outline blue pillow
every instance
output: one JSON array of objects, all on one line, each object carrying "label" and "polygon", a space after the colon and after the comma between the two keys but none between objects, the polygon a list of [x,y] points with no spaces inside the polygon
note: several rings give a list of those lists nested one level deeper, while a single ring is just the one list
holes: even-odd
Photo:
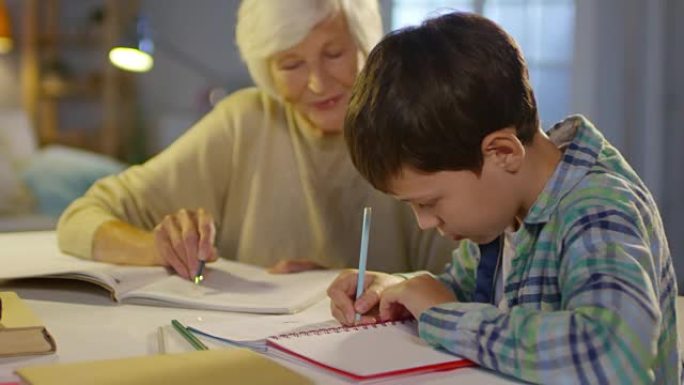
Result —
[{"label": "blue pillow", "polygon": [[51,216],[58,217],[73,200],[83,195],[90,186],[97,180],[108,175],[120,172],[126,168],[125,164],[106,156],[78,149],[56,145],[52,145],[40,151],[34,155],[22,171],[22,178],[36,199],[39,213]]}]

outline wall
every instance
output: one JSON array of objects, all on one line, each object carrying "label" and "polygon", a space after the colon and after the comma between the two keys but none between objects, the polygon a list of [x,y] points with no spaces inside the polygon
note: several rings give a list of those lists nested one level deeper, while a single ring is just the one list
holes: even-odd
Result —
[{"label": "wall", "polygon": [[[190,125],[207,111],[206,103],[208,90],[213,87],[222,87],[230,91],[250,85],[251,81],[247,71],[239,57],[235,43],[234,26],[239,0],[193,0],[192,5],[186,0],[144,0],[141,4],[141,11],[149,18],[155,39],[159,40],[155,57],[155,67],[148,73],[139,75],[138,82],[142,115],[148,130],[148,152],[153,153],[158,152],[184,131]],[[215,74],[202,74],[184,63],[180,57],[164,46],[172,46],[200,62],[201,66],[210,68]]]}]

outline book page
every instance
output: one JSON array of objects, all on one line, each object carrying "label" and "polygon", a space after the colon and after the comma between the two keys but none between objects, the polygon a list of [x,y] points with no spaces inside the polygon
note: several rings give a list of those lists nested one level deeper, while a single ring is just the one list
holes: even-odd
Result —
[{"label": "book page", "polygon": [[121,296],[125,297],[126,293],[173,275],[174,274],[164,267],[154,266],[133,266],[107,265],[98,271],[112,280],[117,289],[118,296],[117,300],[121,300]]},{"label": "book page", "polygon": [[393,323],[345,328],[339,328],[296,334],[288,337],[268,339],[270,343],[290,354],[294,354],[316,362],[320,365],[360,377],[380,377],[408,370],[414,372],[436,370],[430,366],[463,362],[465,367],[469,362],[447,352],[435,349],[418,337],[416,321],[407,321],[402,323]]},{"label": "book page", "polygon": [[58,249],[55,231],[33,232],[0,234],[0,242],[3,246],[0,252],[0,279],[7,279],[49,277],[53,278],[76,279],[97,284],[112,292],[117,299],[124,292],[146,285],[170,275],[163,267],[122,266],[86,260],[64,254]]},{"label": "book page", "polygon": [[170,276],[134,291],[127,293],[124,297],[138,303],[152,303],[156,302],[171,306],[245,312],[280,314],[300,311],[324,298],[328,286],[339,272],[331,270],[310,271],[293,274],[270,274],[264,268],[225,260],[221,260],[206,265],[204,273],[205,278],[199,286],[178,276]]},{"label": "book page", "polygon": [[181,322],[197,334],[203,335],[234,344],[262,350],[266,350],[266,338],[286,333],[307,331],[339,326],[338,322],[331,317],[329,300],[323,300],[303,311],[295,314],[279,315],[257,315],[247,318],[243,316],[237,319],[208,315],[192,319],[186,319]]},{"label": "book page", "polygon": [[43,232],[9,233],[0,234],[0,243],[3,247],[0,251],[0,263],[4,266],[0,270],[0,279],[24,278],[66,273],[78,271],[87,271],[100,269],[104,264],[77,258],[63,254],[58,248],[55,231]]},{"label": "book page", "polygon": [[263,268],[225,260],[207,264],[205,272],[205,280],[198,286],[187,280],[172,274],[163,267],[122,266],[85,260],[63,254],[58,249],[55,231],[0,234],[0,244],[4,245],[0,251],[0,279],[39,277],[71,278],[95,283],[108,289],[118,301],[129,298],[137,303],[205,309],[276,314],[295,313],[324,298],[326,289],[339,272],[330,270],[322,270],[280,275],[270,274]]}]

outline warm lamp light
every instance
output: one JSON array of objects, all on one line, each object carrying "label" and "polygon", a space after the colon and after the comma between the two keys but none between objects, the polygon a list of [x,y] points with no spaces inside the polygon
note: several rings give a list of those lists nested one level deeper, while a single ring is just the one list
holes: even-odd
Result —
[{"label": "warm lamp light", "polygon": [[[164,40],[161,36],[156,36],[152,39],[152,31],[146,18],[140,16],[136,19],[135,28],[130,28],[130,32],[125,34],[120,44],[110,50],[109,55],[110,62],[117,67],[126,71],[141,72],[148,72],[154,65],[153,55],[155,50],[166,53],[168,57],[178,62],[188,69],[206,79],[209,84],[217,82],[217,79],[222,79],[223,75],[216,71],[168,40]],[[210,91],[209,100],[210,106],[227,93],[223,88],[215,87]]]},{"label": "warm lamp light", "polygon": [[11,30],[11,25],[8,11],[4,0],[0,0],[0,53],[7,53],[11,51],[13,46],[13,42]]},{"label": "warm lamp light", "polygon": [[143,17],[138,17],[136,24],[136,30],[132,33],[126,34],[119,44],[111,49],[109,53],[109,58],[112,64],[124,70],[136,72],[147,72],[153,67],[154,63],[153,55],[154,49],[154,44],[151,38],[147,20]]},{"label": "warm lamp light", "polygon": [[149,54],[136,48],[122,47],[113,47],[109,53],[109,60],[116,66],[127,71],[140,72],[147,72],[154,66],[154,58]]}]

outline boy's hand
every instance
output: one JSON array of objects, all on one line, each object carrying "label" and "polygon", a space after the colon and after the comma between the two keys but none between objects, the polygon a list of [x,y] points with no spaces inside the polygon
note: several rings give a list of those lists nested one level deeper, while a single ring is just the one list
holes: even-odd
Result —
[{"label": "boy's hand", "polygon": [[413,317],[417,319],[421,313],[431,307],[444,303],[453,302],[457,301],[455,295],[442,283],[429,275],[425,274],[410,279],[402,282],[383,291],[380,297],[379,314],[381,321],[386,321],[404,318],[410,313]]},{"label": "boy's hand", "polygon": [[273,274],[285,274],[296,273],[311,270],[315,270],[326,269],[325,267],[313,261],[304,259],[284,259],[279,261],[270,268],[269,272]]},{"label": "boy's hand", "polygon": [[216,232],[213,218],[208,212],[201,208],[196,211],[182,209],[175,213],[167,216],[156,226],[153,232],[157,251],[164,265],[171,266],[179,276],[189,279],[193,278],[199,266],[200,257],[209,263],[217,260],[218,256],[214,243]]},{"label": "boy's hand", "polygon": [[358,270],[347,270],[339,274],[328,289],[327,293],[331,300],[331,313],[340,323],[347,326],[355,324],[355,312],[363,314],[360,323],[370,323],[377,322],[376,317],[367,312],[372,309],[378,304],[382,292],[387,288],[403,281],[403,278],[384,273],[367,271],[364,280],[364,293],[355,304],[355,299],[358,275]]}]

